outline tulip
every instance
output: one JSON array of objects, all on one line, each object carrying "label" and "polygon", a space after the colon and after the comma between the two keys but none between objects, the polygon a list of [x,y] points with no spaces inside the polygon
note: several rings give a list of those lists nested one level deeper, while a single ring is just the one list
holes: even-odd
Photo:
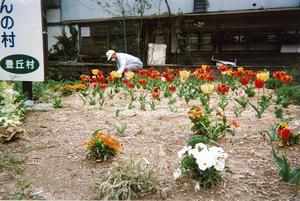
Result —
[{"label": "tulip", "polygon": [[147,82],[147,80],[145,79],[140,79],[139,82],[140,85],[145,86]]},{"label": "tulip", "polygon": [[240,78],[240,83],[245,86],[246,85],[250,82],[249,81],[248,77],[244,77]]},{"label": "tulip", "polygon": [[203,84],[203,86],[202,84],[200,88],[201,90],[204,94],[208,94],[212,93],[214,89],[214,85],[212,84]]},{"label": "tulip", "polygon": [[99,88],[103,90],[105,90],[107,86],[106,84],[100,84]]},{"label": "tulip", "polygon": [[264,87],[264,81],[259,79],[257,79],[256,81],[255,79],[254,85],[255,83],[255,87],[259,89]]},{"label": "tulip", "polygon": [[256,76],[256,78],[260,80],[267,81],[269,78],[269,72],[260,72],[262,73],[258,73]]},{"label": "tulip", "polygon": [[169,91],[173,92],[176,91],[176,87],[173,85],[169,85]]},{"label": "tulip", "polygon": [[110,74],[112,78],[121,78],[122,76],[122,74],[116,71],[112,71]]},{"label": "tulip", "polygon": [[130,80],[131,79],[134,77],[135,73],[133,72],[126,72],[125,75],[126,79]]},{"label": "tulip", "polygon": [[190,71],[180,71],[179,74],[180,74],[181,82],[185,82],[189,77],[190,73]]},{"label": "tulip", "polygon": [[92,69],[92,74],[96,76],[97,74],[98,76],[99,70],[98,69]]},{"label": "tulip", "polygon": [[228,86],[224,84],[221,84],[217,86],[217,91],[218,93],[223,95],[228,93],[229,91],[229,87]]}]

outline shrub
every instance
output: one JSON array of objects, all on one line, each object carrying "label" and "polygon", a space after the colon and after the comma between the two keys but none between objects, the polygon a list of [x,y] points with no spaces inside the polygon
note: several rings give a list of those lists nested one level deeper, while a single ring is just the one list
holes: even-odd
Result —
[{"label": "shrub", "polygon": [[274,89],[272,90],[280,88],[282,85],[282,81],[278,79],[272,78],[271,78],[265,82],[265,85],[267,89]]},{"label": "shrub", "polygon": [[154,192],[161,193],[165,193],[162,188],[162,184],[158,177],[158,171],[156,168],[148,166],[148,167],[143,166],[140,161],[136,161],[132,158],[126,160],[124,164],[120,164],[112,168],[111,172],[108,173],[99,183],[98,189],[100,190],[100,198],[107,200],[126,200],[137,199]]},{"label": "shrub", "polygon": [[207,147],[204,143],[198,143],[193,147],[191,146],[185,147],[180,151],[178,153],[179,158],[182,158],[181,165],[182,172],[191,177],[197,180],[200,186],[206,188],[211,188],[217,185],[222,181],[221,177],[220,172],[224,170],[225,166],[225,161],[229,155],[220,147],[215,146],[211,147]]},{"label": "shrub", "polygon": [[91,158],[98,159],[102,161],[106,161],[112,158],[120,151],[121,147],[121,145],[118,140],[112,137],[105,134],[100,130],[96,130],[92,135],[90,138],[85,141],[85,145],[87,149],[88,157]]}]

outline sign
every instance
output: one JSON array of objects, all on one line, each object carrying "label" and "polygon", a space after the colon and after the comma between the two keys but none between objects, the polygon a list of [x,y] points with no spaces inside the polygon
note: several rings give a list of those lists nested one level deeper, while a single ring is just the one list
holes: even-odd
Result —
[{"label": "sign", "polygon": [[23,81],[44,81],[44,54],[43,37],[42,14],[41,0],[0,0],[0,80]]},{"label": "sign", "polygon": [[81,37],[90,37],[90,27],[81,27]]}]

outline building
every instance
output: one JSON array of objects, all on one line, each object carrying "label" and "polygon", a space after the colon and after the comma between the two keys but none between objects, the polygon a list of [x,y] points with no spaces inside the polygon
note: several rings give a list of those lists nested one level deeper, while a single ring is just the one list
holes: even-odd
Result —
[{"label": "building", "polygon": [[[225,60],[237,60],[238,65],[255,66],[296,66],[300,64],[300,0],[209,0],[168,0],[169,9],[164,0],[149,0],[151,8],[145,10],[142,17],[137,11],[133,0],[126,0],[125,10],[127,14],[123,16],[118,9],[108,11],[103,7],[99,6],[96,1],[88,0],[60,0],[59,6],[50,8],[47,15],[52,21],[48,20],[49,48],[55,42],[52,36],[65,30],[65,26],[69,24],[76,26],[79,32],[78,45],[79,54],[83,60],[105,62],[105,51],[110,48],[119,51],[125,51],[125,46],[129,54],[139,55],[146,62],[148,43],[162,43],[167,45],[166,54],[166,63],[181,64],[198,64],[209,63],[212,56]],[[126,25],[126,45],[124,41],[124,21]]]}]

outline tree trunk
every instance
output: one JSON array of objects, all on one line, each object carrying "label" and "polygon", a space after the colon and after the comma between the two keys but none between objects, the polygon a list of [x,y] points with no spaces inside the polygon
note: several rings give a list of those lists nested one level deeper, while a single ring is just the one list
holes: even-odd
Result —
[{"label": "tree trunk", "polygon": [[127,52],[127,37],[126,24],[126,20],[124,15],[123,17],[123,29],[124,43],[124,50],[126,54]]}]

